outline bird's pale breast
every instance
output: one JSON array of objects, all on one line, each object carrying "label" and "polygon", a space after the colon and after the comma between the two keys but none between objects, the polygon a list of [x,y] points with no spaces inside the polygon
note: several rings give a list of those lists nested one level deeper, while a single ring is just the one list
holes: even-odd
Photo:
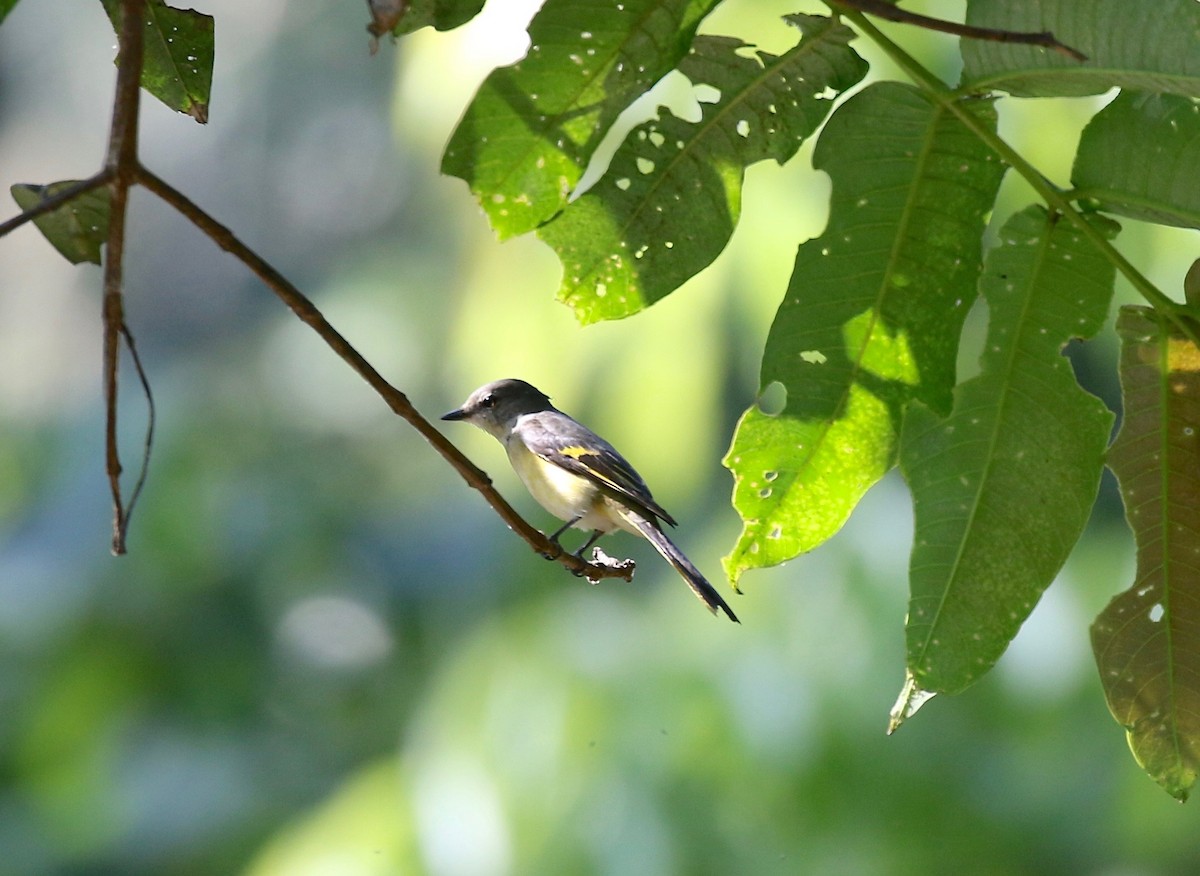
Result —
[{"label": "bird's pale breast", "polygon": [[506,443],[507,454],[514,469],[535,500],[550,513],[564,521],[583,516],[574,526],[581,529],[610,531],[623,525],[612,513],[608,502],[594,483],[545,460],[531,451],[520,440],[512,440]]}]

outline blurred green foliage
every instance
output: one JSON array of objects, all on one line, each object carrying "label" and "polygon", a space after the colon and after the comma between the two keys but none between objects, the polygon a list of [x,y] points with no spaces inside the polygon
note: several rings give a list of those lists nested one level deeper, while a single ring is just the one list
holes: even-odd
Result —
[{"label": "blurred green foliage", "polygon": [[[159,438],[127,558],[109,558],[99,391],[98,271],[68,266],[29,228],[0,246],[0,874],[405,874],[1186,873],[1200,866],[1193,811],[1175,805],[1136,769],[1106,713],[1086,642],[1085,623],[1131,577],[1132,551],[1111,499],[995,673],[962,697],[934,703],[890,739],[882,731],[901,678],[909,497],[893,475],[874,489],[836,540],[798,562],[756,576],[736,604],[743,626],[714,623],[647,547],[616,536],[605,547],[640,560],[636,582],[587,587],[529,551],[303,327],[214,249],[144,199],[135,201],[128,314],[159,398]],[[713,573],[738,530],[719,460],[737,415],[754,391],[762,340],[791,266],[794,240],[821,232],[825,191],[803,167],[751,169],[743,220],[728,252],[680,293],[632,321],[580,330],[557,303],[554,255],[533,240],[496,245],[461,183],[435,176],[436,157],[470,91],[496,59],[482,50],[521,30],[499,12],[456,35],[424,34],[370,61],[357,12],[311,2],[211,5],[218,33],[212,121],[202,138],[163,107],[147,108],[146,161],[176,180],[315,298],[334,324],[431,416],[486,379],[526,376],[625,449],[680,525],[681,546]],[[0,151],[15,179],[55,179],[86,171],[105,133],[111,38],[99,4],[90,17],[52,4],[21,3],[0,32]],[[461,442],[536,523],[547,523],[520,491],[490,438],[471,434]],[[145,415],[132,387],[125,394],[124,423]],[[1146,238],[1147,253],[1169,250],[1169,237]],[[745,15],[790,13],[760,3]],[[1051,107],[1042,134],[1064,123]]]}]

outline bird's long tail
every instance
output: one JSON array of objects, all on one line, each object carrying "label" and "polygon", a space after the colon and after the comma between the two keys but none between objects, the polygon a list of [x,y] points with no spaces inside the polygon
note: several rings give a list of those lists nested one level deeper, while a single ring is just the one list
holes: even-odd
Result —
[{"label": "bird's long tail", "polygon": [[720,609],[733,621],[740,623],[733,611],[717,591],[674,543],[666,535],[657,522],[626,509],[622,516],[640,532],[676,570],[701,601],[716,615]]}]

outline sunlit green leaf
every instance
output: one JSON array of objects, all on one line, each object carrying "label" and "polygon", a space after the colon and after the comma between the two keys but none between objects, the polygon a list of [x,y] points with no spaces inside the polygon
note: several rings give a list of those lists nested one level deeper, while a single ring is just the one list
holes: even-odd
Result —
[{"label": "sunlit green leaf", "polygon": [[[142,87],[172,109],[189,115],[202,124],[207,122],[214,55],[214,18],[191,9],[178,9],[168,6],[161,0],[148,0],[145,7],[144,56],[141,80]],[[119,32],[120,0],[102,0],[114,26]]]},{"label": "sunlit green leaf", "polygon": [[[898,427],[906,403],[915,397],[941,413],[950,410],[960,326],[976,294],[984,216],[992,204],[1004,169],[956,117],[909,86],[888,83],[871,86],[846,102],[830,119],[815,148],[814,165],[832,176],[830,221],[824,235],[800,246],[789,289],[772,325],[763,360],[761,384],[781,383],[787,392],[787,407],[776,417],[752,406],[741,419],[726,462],[735,476],[734,503],[744,521],[744,530],[725,567],[734,582],[747,569],[779,563],[814,547],[837,532],[867,489],[894,464]],[[995,109],[985,100],[964,103],[983,125],[995,126]]]},{"label": "sunlit green leaf", "polygon": [[[956,388],[953,411],[943,419],[920,403],[910,406],[902,431],[900,464],[914,496],[915,530],[910,566],[910,600],[907,624],[908,672],[920,692],[956,692],[970,684],[994,665],[1060,568],[1084,529],[1096,496],[1113,417],[1101,401],[1080,388],[1061,350],[1070,339],[1091,337],[1104,323],[1113,291],[1114,267],[1072,224],[1032,206],[1011,218],[1002,229],[1000,244],[988,254],[981,282],[990,317],[979,374]],[[1091,222],[1110,238],[1119,230],[1112,222],[1096,216]]]},{"label": "sunlit green leaf", "polygon": [[[65,205],[34,219],[34,223],[51,244],[74,265],[84,262],[101,263],[101,247],[107,239],[109,218],[109,189],[102,186],[73,199]],[[18,184],[12,186],[9,191],[22,210],[29,210],[45,200],[73,186],[78,185],[79,181],[67,180],[46,185]]]},{"label": "sunlit green leaf", "polygon": [[526,57],[516,64],[493,71],[481,87],[452,136],[443,157],[442,172],[465,180],[478,198],[498,236],[505,238],[532,230],[561,210],[600,141],[619,113],[673,67],[686,52],[697,26],[717,0],[627,0],[621,3],[596,3],[585,0],[547,0],[529,26],[531,45]]},{"label": "sunlit green leaf", "polygon": [[1013,31],[1051,31],[1059,41],[1085,54],[1089,60],[1082,63],[1050,49],[1017,44],[967,39],[962,40],[963,82],[975,90],[1002,90],[1019,96],[1072,96],[1102,93],[1113,86],[1200,96],[1200,4],[1194,0],[1153,0],[1149,3],[1126,0],[1039,0],[1035,3],[1013,0],[969,0],[966,17],[967,24]]},{"label": "sunlit green leaf", "polygon": [[1193,341],[1148,308],[1125,307],[1116,325],[1122,340],[1121,375],[1124,417],[1108,461],[1119,481],[1127,518],[1137,542],[1137,572],[1133,587],[1113,599],[1092,625],[1092,642],[1110,710],[1127,732],[1132,751],[1143,768],[1173,796],[1185,800],[1200,770],[1200,561],[1200,352]]},{"label": "sunlit green leaf", "polygon": [[781,164],[793,156],[803,141],[824,120],[836,95],[858,82],[866,73],[866,63],[847,45],[854,33],[828,18],[792,15],[788,20],[804,32],[799,45],[779,57],[762,52],[747,55],[749,48],[737,39],[700,36],[679,69],[695,84],[714,87],[721,95],[715,103],[701,103],[701,119],[689,122],[660,107],[659,117],[636,127],[615,155],[605,178],[539,231],[539,236],[555,249],[565,269],[559,296],[584,323],[627,316],[662,298],[711,262],[725,246],[739,218],[744,168],[771,157]]},{"label": "sunlit green leaf", "polygon": [[1072,174],[1072,183],[1083,195],[1097,201],[1104,210],[1139,219],[1171,225],[1200,228],[1200,108],[1195,100],[1175,95],[1123,92],[1092,119],[1082,134]]}]

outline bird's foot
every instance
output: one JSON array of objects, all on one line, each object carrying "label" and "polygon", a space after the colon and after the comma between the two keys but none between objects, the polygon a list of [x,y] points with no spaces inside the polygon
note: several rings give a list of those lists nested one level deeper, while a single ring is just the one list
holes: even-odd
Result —
[{"label": "bird's foot", "polygon": [[547,538],[553,550],[540,552],[544,559],[551,561],[557,560],[565,553],[565,549],[561,545],[556,537]]}]

